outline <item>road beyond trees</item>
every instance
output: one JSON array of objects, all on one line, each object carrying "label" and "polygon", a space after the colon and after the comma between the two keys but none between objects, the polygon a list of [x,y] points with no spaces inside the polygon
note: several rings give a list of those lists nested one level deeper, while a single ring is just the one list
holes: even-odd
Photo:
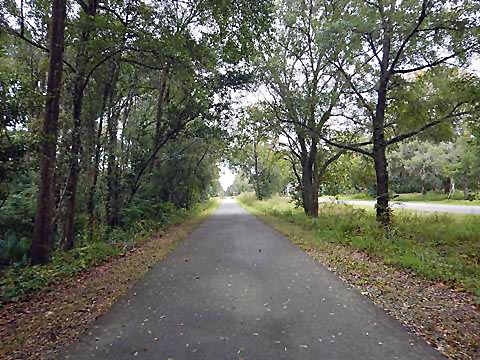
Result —
[{"label": "road beyond trees", "polygon": [[190,235],[166,260],[158,264],[103,316],[94,325],[90,332],[59,358],[80,359],[191,359],[439,359],[443,357],[421,339],[409,333],[404,327],[311,258],[292,243],[230,200],[225,200],[215,214]]},{"label": "road beyond trees", "polygon": [[[436,204],[432,202],[429,203],[425,202],[399,202],[391,201],[390,206],[394,209],[400,209],[427,212],[436,212],[458,214],[463,214],[480,215],[480,206],[474,205],[462,205],[440,204]],[[373,200],[332,200],[323,198],[319,198],[319,202],[333,202],[339,204],[345,204],[354,206],[371,207],[375,207],[376,202]]]}]

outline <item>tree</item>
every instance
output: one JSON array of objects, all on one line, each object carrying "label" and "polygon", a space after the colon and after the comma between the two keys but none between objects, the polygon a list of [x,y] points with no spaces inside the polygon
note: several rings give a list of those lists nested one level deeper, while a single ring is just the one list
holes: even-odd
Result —
[{"label": "tree", "polygon": [[39,188],[37,200],[37,213],[35,221],[35,228],[31,248],[31,258],[32,264],[43,264],[49,261],[53,232],[54,190],[54,179],[58,126],[59,106],[63,66],[64,34],[65,29],[66,3],[64,0],[52,0],[52,7],[50,47],[50,54],[48,76],[47,93],[45,107],[45,112],[42,131],[40,165]]},{"label": "tree", "polygon": [[271,44],[267,45],[260,67],[263,82],[269,91],[269,95],[265,101],[271,114],[271,127],[277,134],[285,139],[286,155],[290,162],[297,181],[297,187],[301,195],[300,200],[306,214],[313,217],[318,217],[318,193],[320,184],[328,167],[341,156],[344,150],[335,150],[329,145],[321,142],[322,138],[328,138],[331,131],[329,124],[335,115],[335,111],[341,107],[343,95],[343,84],[335,68],[328,61],[329,57],[339,56],[335,44],[329,41],[331,33],[328,21],[338,21],[343,2],[338,7],[332,2],[310,1],[283,1],[278,3],[275,31],[272,37]]},{"label": "tree", "polygon": [[454,143],[448,142],[433,143],[429,141],[422,141],[417,139],[409,142],[399,144],[397,149],[391,152],[390,157],[391,160],[389,170],[392,175],[393,187],[397,192],[420,192],[425,195],[429,190],[438,190],[445,187],[446,192],[449,193],[452,182],[455,164],[457,163],[459,155]]},{"label": "tree", "polygon": [[[344,50],[348,53],[347,61],[343,62],[331,56],[331,63],[340,71],[363,111],[363,115],[370,125],[368,130],[371,135],[370,143],[372,147],[368,152],[374,161],[376,174],[377,212],[377,220],[385,226],[390,224],[388,165],[386,151],[387,147],[396,143],[417,135],[435,126],[471,112],[471,106],[478,106],[478,100],[461,98],[449,108],[445,107],[440,115],[427,111],[428,117],[422,122],[417,122],[413,128],[406,132],[388,137],[391,128],[395,126],[395,115],[388,111],[392,102],[391,93],[404,80],[416,76],[422,71],[435,68],[453,59],[460,61],[468,57],[478,44],[474,31],[479,25],[479,4],[462,1],[450,4],[436,0],[408,1],[377,0],[370,2],[356,2],[354,6],[345,11],[343,19],[337,23],[338,27],[347,26],[351,40]],[[364,151],[359,144],[349,147],[356,151]]]},{"label": "tree", "polygon": [[265,118],[266,113],[262,112],[262,109],[257,107],[250,107],[246,112],[237,125],[236,129],[235,140],[231,148],[230,164],[235,168],[239,169],[242,176],[246,176],[256,195],[257,199],[262,200],[270,197],[275,193],[281,192],[285,187],[288,180],[285,175],[285,161],[282,154],[278,149],[278,139],[271,134]]}]

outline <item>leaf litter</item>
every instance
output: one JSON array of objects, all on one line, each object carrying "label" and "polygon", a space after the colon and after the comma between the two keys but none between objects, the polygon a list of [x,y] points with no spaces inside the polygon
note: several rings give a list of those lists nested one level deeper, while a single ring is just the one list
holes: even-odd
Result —
[{"label": "leaf litter", "polygon": [[53,284],[22,301],[9,303],[0,309],[0,356],[1,360],[26,359],[54,359],[60,351],[79,339],[80,335],[84,333],[100,315],[106,312],[120,296],[124,294],[135,282],[143,277],[153,265],[164,258],[175,246],[201,223],[204,217],[200,216],[188,220],[182,224],[173,226],[153,238],[137,243],[135,247],[126,253],[110,258],[103,264]]}]

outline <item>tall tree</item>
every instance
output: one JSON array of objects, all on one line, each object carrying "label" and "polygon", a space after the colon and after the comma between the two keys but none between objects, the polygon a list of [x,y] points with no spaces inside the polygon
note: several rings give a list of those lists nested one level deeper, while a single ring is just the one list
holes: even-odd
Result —
[{"label": "tall tree", "polygon": [[335,68],[329,62],[329,57],[340,57],[334,43],[325,40],[332,34],[328,25],[328,19],[337,20],[344,2],[337,4],[333,1],[289,1],[278,2],[275,33],[273,34],[271,44],[267,44],[263,62],[260,67],[263,81],[269,91],[266,101],[273,116],[272,126],[286,139],[285,144],[288,149],[293,171],[296,176],[301,195],[300,200],[306,214],[313,217],[318,217],[318,201],[319,187],[323,176],[330,165],[342,155],[343,150],[335,150],[322,142],[322,138],[328,138],[331,131],[330,124],[336,110],[340,109],[343,96],[343,84]]},{"label": "tall tree", "polygon": [[398,132],[396,115],[389,110],[393,100],[391,95],[393,91],[421,73],[455,60],[459,62],[463,61],[479,46],[475,33],[479,26],[479,17],[480,6],[478,2],[460,1],[450,3],[439,0],[405,1],[384,0],[367,1],[357,1],[345,9],[343,18],[334,25],[338,32],[346,28],[350,40],[342,51],[349,55],[339,59],[331,56],[330,61],[342,75],[364,114],[355,122],[365,120],[366,131],[371,140],[364,143],[344,147],[367,154],[372,157],[375,165],[377,201],[376,210],[377,220],[387,227],[390,223],[388,164],[386,150],[388,146],[417,135],[439,124],[450,121],[471,111],[471,105],[476,106],[474,98],[464,99],[450,104],[451,108],[444,107],[439,115],[433,109],[427,112],[428,116],[417,121],[408,131]]},{"label": "tall tree", "polygon": [[31,251],[31,258],[32,264],[43,264],[48,262],[50,253],[53,233],[54,187],[54,177],[56,157],[56,151],[58,128],[59,106],[63,66],[64,40],[66,9],[66,0],[52,0],[52,7],[51,28],[50,43],[50,53],[46,101],[45,106],[45,112],[42,131],[40,165],[39,188],[37,200],[37,213],[35,221],[34,236],[32,240]]}]

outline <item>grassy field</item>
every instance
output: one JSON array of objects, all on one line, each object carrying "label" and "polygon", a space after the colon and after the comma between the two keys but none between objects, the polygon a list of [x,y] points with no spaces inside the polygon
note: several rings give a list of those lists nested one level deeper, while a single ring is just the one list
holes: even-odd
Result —
[{"label": "grassy field", "polygon": [[[398,194],[398,196],[393,199],[393,201],[406,202],[433,202],[437,204],[465,205],[480,205],[480,200],[465,200],[462,192],[457,191],[449,200],[447,195],[443,193],[433,192],[427,192],[427,194],[417,193]],[[333,197],[328,198],[337,198],[340,200],[374,200],[375,198],[365,193],[357,193],[359,194],[344,195],[340,195]]]},{"label": "grassy field", "polygon": [[414,273],[426,279],[440,281],[458,289],[464,289],[480,298],[480,223],[477,217],[468,215],[420,214],[409,212],[396,212],[391,230],[387,233],[375,223],[374,212],[345,205],[321,204],[319,219],[313,219],[306,217],[301,209],[297,209],[285,198],[276,197],[266,201],[257,201],[252,194],[245,194],[238,198],[241,204],[254,213],[268,219],[270,223],[289,236],[300,237],[302,241],[321,250],[332,245],[339,245],[353,248],[374,257],[379,258],[385,263]]}]

